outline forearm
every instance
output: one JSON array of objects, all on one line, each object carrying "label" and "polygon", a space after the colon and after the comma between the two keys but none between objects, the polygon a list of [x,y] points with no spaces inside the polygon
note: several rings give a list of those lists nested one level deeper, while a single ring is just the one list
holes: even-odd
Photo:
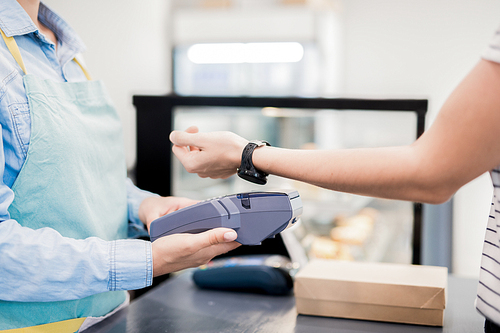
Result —
[{"label": "forearm", "polygon": [[263,147],[254,151],[253,160],[255,167],[268,173],[309,183],[329,189],[363,195],[420,202],[436,203],[446,201],[450,195],[449,186],[441,183],[437,177],[433,176],[432,170],[422,165],[422,160],[419,156],[418,149],[413,146],[373,148],[363,149],[351,149],[320,151],[316,150],[292,150],[269,147]]},{"label": "forearm", "polygon": [[271,174],[292,178],[335,190],[379,197],[434,203],[444,202],[462,186],[475,178],[499,165],[500,161],[500,141],[497,134],[500,127],[500,65],[482,60],[457,87],[444,104],[431,128],[427,131],[412,145],[402,147],[359,149],[328,151],[294,151],[265,147],[257,149],[254,153],[253,161],[256,167]]},{"label": "forearm", "polygon": [[150,285],[152,277],[152,264],[151,243],[138,240],[128,240],[106,241],[93,237],[82,240],[63,237],[53,229],[43,228],[35,230],[23,227],[11,219],[0,223],[0,269],[2,273],[0,277],[0,299],[9,301],[36,302],[59,301],[77,299],[91,295],[108,291],[138,289]]},{"label": "forearm", "polygon": [[[447,181],[451,180],[440,175],[447,167],[425,158],[429,144],[414,144],[410,146],[398,147],[358,149],[349,149],[322,151],[314,150],[295,150],[264,146],[255,149],[252,158],[253,163],[256,168],[268,173],[309,183],[329,189],[377,197],[435,203],[446,201],[452,195],[454,186]],[[189,172],[197,172],[201,177],[225,178],[235,173],[241,162],[242,149],[249,142],[229,132],[221,132],[193,134],[173,131],[171,138],[175,145],[173,150]],[[189,150],[185,146],[196,146],[197,150]]]}]

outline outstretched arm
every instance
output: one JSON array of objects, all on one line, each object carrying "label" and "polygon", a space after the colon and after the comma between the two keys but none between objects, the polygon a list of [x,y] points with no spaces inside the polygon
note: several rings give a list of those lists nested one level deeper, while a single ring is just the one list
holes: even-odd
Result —
[{"label": "outstretched arm", "polygon": [[[257,168],[268,173],[314,184],[328,189],[378,197],[433,203],[444,203],[463,185],[500,164],[500,141],[497,134],[500,130],[500,64],[482,59],[453,92],[443,106],[433,125],[419,139],[409,146],[360,149],[348,149],[321,151],[283,149],[272,147],[262,147],[254,150],[253,163]],[[226,178],[236,172],[246,140],[230,132],[196,133],[193,128],[189,132],[174,131],[171,135],[171,140],[174,144],[173,151],[188,171],[198,173],[201,177]]]}]

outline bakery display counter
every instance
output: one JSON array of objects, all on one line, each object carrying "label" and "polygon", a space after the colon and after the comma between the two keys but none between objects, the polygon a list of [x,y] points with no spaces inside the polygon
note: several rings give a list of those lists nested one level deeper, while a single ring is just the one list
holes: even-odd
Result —
[{"label": "bakery display counter", "polygon": [[411,263],[412,255],[413,205],[409,202],[362,197],[340,193],[331,195],[345,198],[340,202],[336,200],[303,200],[304,213],[300,223],[292,230],[294,236],[298,239],[307,255],[308,259],[319,258],[377,262]]},{"label": "bakery display counter", "polygon": [[201,132],[218,131],[231,131],[245,138],[265,140],[276,146],[293,149],[318,149],[359,148],[408,145],[424,132],[427,100],[277,97],[215,97],[166,95],[162,96],[134,96],[134,104],[137,109],[137,159],[136,178],[138,187],[164,195],[173,195],[202,200],[225,195],[256,190],[265,191],[276,189],[294,189],[299,192],[304,204],[302,219],[289,235],[277,236],[275,240],[268,240],[268,247],[237,249],[239,254],[256,252],[295,255],[301,253],[302,263],[312,258],[336,258],[360,261],[375,261],[420,264],[422,212],[421,204],[356,196],[331,191],[270,175],[266,186],[260,186],[246,182],[235,176],[225,179],[203,179],[194,174],[187,173],[178,160],[170,154],[158,154],[171,151],[168,136],[171,130],[183,130],[195,124]]}]

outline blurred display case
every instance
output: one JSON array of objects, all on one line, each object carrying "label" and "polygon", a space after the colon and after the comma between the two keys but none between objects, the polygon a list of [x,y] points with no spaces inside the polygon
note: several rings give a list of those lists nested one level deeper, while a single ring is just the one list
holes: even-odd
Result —
[{"label": "blurred display case", "polygon": [[320,69],[325,67],[322,61],[321,49],[316,42],[299,42],[228,43],[187,44],[177,45],[173,48],[173,77],[172,81],[175,92],[180,95],[217,96],[239,96],[243,95],[258,96],[316,96],[321,92],[327,78],[323,77]]},{"label": "blurred display case", "polygon": [[342,6],[334,0],[322,1],[270,0],[196,1],[174,0],[172,8],[171,43],[172,49],[172,89],[178,95],[213,96],[297,96],[306,97],[329,96],[340,93],[343,86],[343,30]]},{"label": "blurred display case", "polygon": [[202,199],[245,191],[290,188],[298,190],[303,201],[304,210],[300,222],[274,239],[266,240],[262,246],[238,248],[238,253],[276,253],[288,255],[300,263],[315,257],[365,261],[375,261],[420,264],[420,253],[422,214],[421,205],[416,203],[367,197],[332,191],[307,184],[270,175],[266,186],[254,185],[235,176],[225,179],[206,179],[187,173],[178,160],[172,156],[168,136],[172,129],[183,130],[195,124],[202,132],[228,130],[250,139],[265,139],[274,146],[297,149],[327,149],[395,146],[411,144],[424,131],[427,100],[393,99],[308,98],[266,97],[221,97],[168,95],[164,96],[134,96],[134,104],[137,110],[137,153],[136,180],[139,187],[164,195],[173,195]]}]

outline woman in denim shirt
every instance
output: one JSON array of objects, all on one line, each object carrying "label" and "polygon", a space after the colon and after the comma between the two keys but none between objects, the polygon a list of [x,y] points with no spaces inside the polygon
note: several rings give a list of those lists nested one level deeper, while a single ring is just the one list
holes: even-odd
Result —
[{"label": "woman in denim shirt", "polygon": [[195,202],[186,198],[161,197],[136,188],[127,177],[121,128],[119,118],[101,82],[93,80],[77,58],[85,50],[82,41],[62,19],[38,0],[3,0],[0,9],[0,27],[2,38],[0,45],[0,125],[2,129],[0,158],[0,330],[21,328],[47,324],[49,330],[74,332],[88,327],[128,303],[126,290],[142,288],[151,285],[152,277],[205,263],[213,257],[237,247],[235,231],[221,228],[195,235],[184,234],[168,236],[151,243],[136,238],[146,234],[151,220]]}]

